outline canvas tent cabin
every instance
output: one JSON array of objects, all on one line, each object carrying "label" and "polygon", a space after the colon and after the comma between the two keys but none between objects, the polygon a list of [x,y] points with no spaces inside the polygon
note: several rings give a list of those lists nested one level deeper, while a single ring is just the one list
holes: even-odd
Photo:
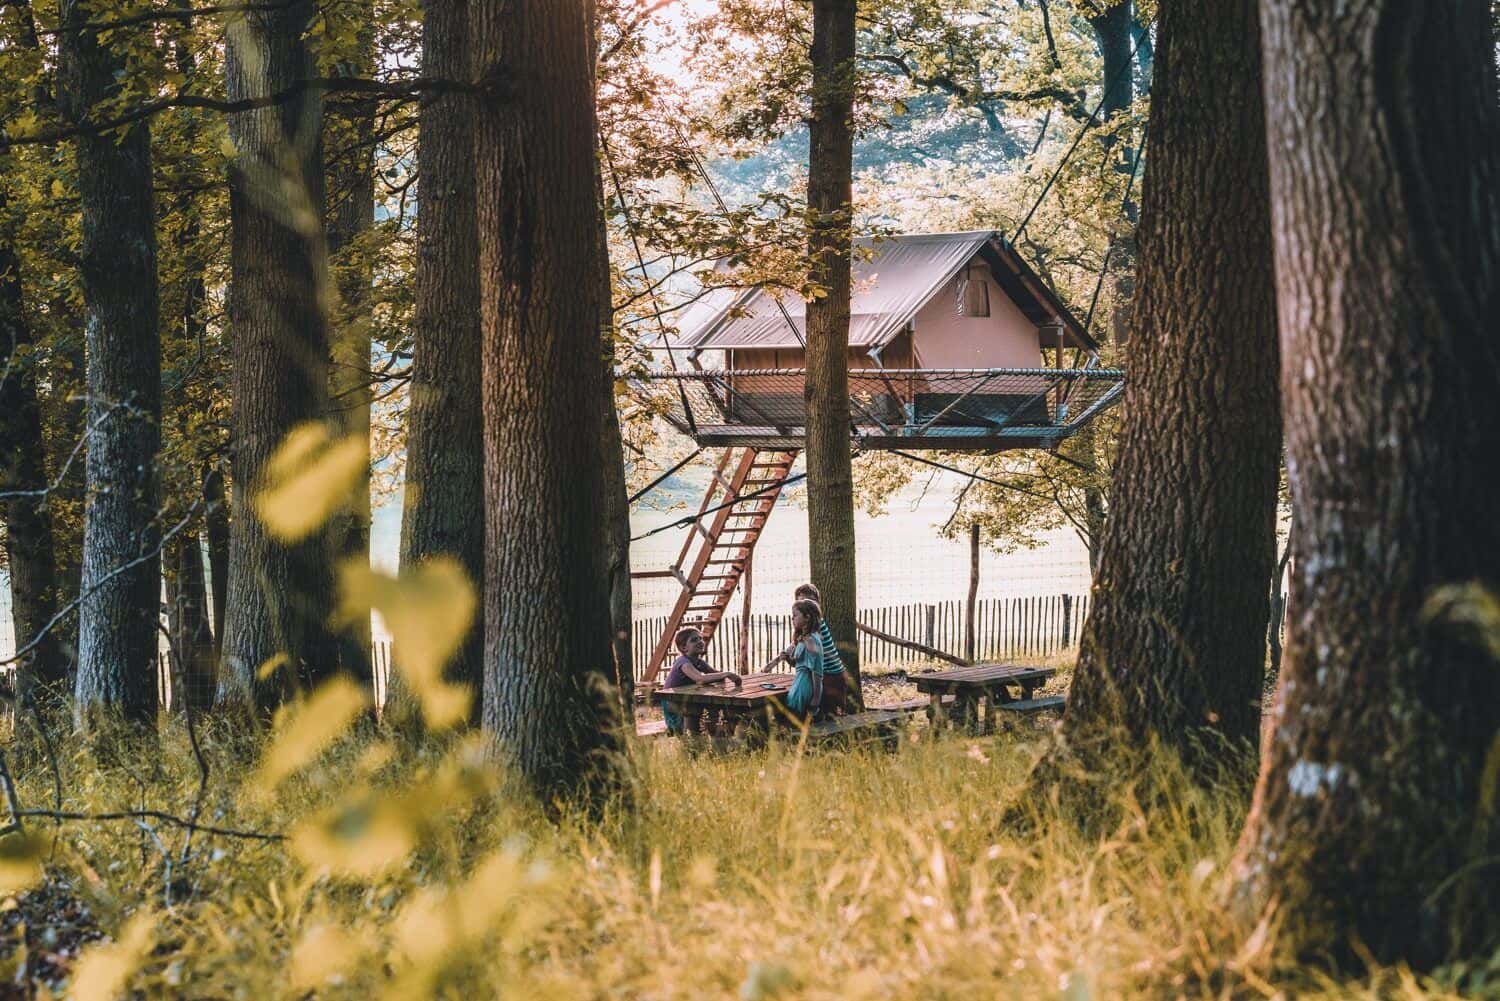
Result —
[{"label": "canvas tent cabin", "polygon": [[[1093,367],[1098,345],[1012,246],[993,232],[942,233],[856,239],[850,331],[850,395],[856,435],[866,446],[997,449],[1053,446],[1120,394],[1121,373]],[[655,373],[653,379],[671,386],[671,420],[702,444],[800,447],[804,432],[805,304],[798,298],[753,290],[715,290],[684,315],[679,342],[693,370]]]}]

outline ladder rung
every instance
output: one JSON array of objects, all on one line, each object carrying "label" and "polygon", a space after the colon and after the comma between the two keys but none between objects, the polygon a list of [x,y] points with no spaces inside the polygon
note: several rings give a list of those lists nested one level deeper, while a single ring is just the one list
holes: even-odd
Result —
[{"label": "ladder rung", "polygon": [[744,557],[738,559],[712,560],[707,561],[707,565],[737,565],[741,564],[745,561]]}]

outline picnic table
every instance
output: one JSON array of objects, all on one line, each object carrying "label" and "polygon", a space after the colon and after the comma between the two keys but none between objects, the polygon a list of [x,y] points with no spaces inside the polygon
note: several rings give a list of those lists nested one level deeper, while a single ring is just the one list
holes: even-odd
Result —
[{"label": "picnic table", "polygon": [[760,673],[745,675],[739,688],[723,681],[658,689],[653,695],[654,699],[684,718],[690,732],[697,732],[698,720],[704,711],[720,711],[731,726],[743,719],[757,726],[767,726],[794,682],[795,675],[787,673]]},{"label": "picnic table", "polygon": [[[992,730],[995,705],[1019,700],[1010,690],[1018,687],[1020,701],[1030,701],[1036,689],[1056,673],[1056,669],[988,663],[908,676],[916,689],[929,697],[929,718],[934,729],[941,727],[945,717],[942,700],[945,695],[954,695],[956,714],[972,728],[982,722],[983,731]],[[983,716],[979,717],[978,704],[982,699],[984,704]]]}]

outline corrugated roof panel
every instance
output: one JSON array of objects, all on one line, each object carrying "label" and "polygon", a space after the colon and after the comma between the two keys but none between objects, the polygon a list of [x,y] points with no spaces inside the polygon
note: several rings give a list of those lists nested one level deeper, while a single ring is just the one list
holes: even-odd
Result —
[{"label": "corrugated roof panel", "polygon": [[[853,275],[854,287],[851,305],[850,346],[875,347],[885,344],[904,328],[920,308],[993,234],[987,231],[946,234],[925,234],[880,238],[857,238]],[[735,317],[731,308],[695,311],[681,321],[682,343],[699,351],[729,348],[789,348],[799,346],[799,337],[805,338],[805,302],[792,295],[781,300],[797,331],[794,335],[769,291],[755,290],[737,307],[748,315]]]}]

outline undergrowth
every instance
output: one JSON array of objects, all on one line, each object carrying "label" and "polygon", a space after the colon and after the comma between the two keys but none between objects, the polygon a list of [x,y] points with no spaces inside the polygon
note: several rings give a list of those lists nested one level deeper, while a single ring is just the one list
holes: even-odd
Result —
[{"label": "undergrowth", "polygon": [[[632,800],[591,819],[571,809],[550,822],[492,768],[473,739],[415,747],[366,723],[325,743],[278,779],[241,740],[202,734],[209,775],[201,803],[202,824],[289,836],[285,842],[194,832],[157,818],[87,821],[26,817],[26,835],[39,845],[41,871],[28,881],[11,864],[0,978],[14,990],[104,998],[123,988],[149,996],[262,999],[283,997],[788,998],[1444,997],[1445,983],[1483,992],[1486,969],[1475,966],[1424,979],[1396,967],[1317,973],[1279,958],[1273,932],[1235,927],[1220,912],[1222,878],[1243,814],[1241,790],[1193,791],[1166,762],[1125,761],[1107,781],[1111,819],[1103,836],[1085,837],[1039,802],[1027,835],[1000,826],[1045,739],[1030,729],[982,739],[910,731],[899,750],[801,754],[792,741],[730,754],[693,754],[679,741],[634,742]],[[59,750],[59,788],[45,762],[29,761],[16,790],[23,809],[52,808],[86,814],[147,809],[187,817],[198,794],[200,771],[178,721],[147,745],[71,741]],[[1136,793],[1148,773],[1157,792],[1144,808]],[[68,904],[72,931],[47,937]]]}]

